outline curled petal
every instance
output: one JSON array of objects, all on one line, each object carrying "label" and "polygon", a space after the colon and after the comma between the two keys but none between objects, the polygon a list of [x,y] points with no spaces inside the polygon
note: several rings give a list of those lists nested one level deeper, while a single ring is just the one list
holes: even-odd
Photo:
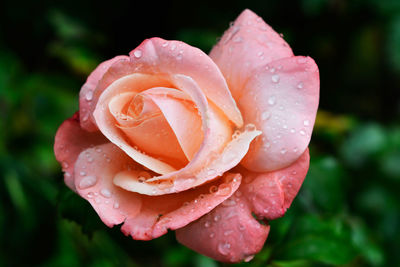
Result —
[{"label": "curled petal", "polygon": [[[57,160],[61,163],[64,174],[64,179],[67,186],[73,190],[76,191],[74,183],[74,165],[77,158],[80,153],[85,149],[91,146],[106,143],[107,139],[99,132],[94,132],[92,133],[82,129],[79,120],[79,114],[75,113],[73,117],[64,121],[59,128],[56,134],[54,148],[54,152]],[[79,136],[79,138],[75,137]]]},{"label": "curled petal", "polygon": [[229,119],[238,127],[242,127],[243,121],[240,112],[229,90],[224,77],[215,63],[204,53],[198,49],[179,41],[167,41],[160,38],[153,38],[144,41],[140,46],[133,50],[130,54],[132,64],[137,67],[137,72],[171,76],[176,74],[180,74],[191,77],[199,86],[203,91],[207,98],[209,99],[224,112]]},{"label": "curled petal", "polygon": [[156,104],[169,124],[188,160],[192,159],[199,148],[203,140],[202,123],[201,118],[194,104],[189,96],[183,92],[175,89],[167,88],[153,88],[142,92],[146,95]]},{"label": "curled petal", "polygon": [[282,37],[277,33],[258,16],[250,10],[246,9],[240,15],[229,29],[224,34],[216,46],[210,51],[210,56],[219,67],[226,79],[233,96],[236,100],[240,99],[241,94],[247,92],[242,88],[248,78],[252,77],[254,72],[258,67],[275,60],[293,56],[292,50]]},{"label": "curled petal", "polygon": [[99,82],[103,77],[103,76],[113,64],[119,61],[128,59],[128,56],[117,56],[109,60],[105,61],[99,65],[97,67],[88,77],[86,83],[82,86],[79,97],[79,109],[81,121],[80,123],[82,128],[88,131],[96,131],[97,127],[94,122],[91,115],[95,107],[97,102],[97,98],[95,97],[94,92]]},{"label": "curled petal", "polygon": [[276,170],[291,165],[306,149],[310,140],[318,106],[319,96],[319,74],[317,65],[311,58],[298,56],[275,61],[260,68],[254,72],[254,76],[249,79],[243,89],[246,93],[238,101],[246,123],[254,123],[264,134],[252,143],[250,149],[242,163],[249,170],[260,172]]},{"label": "curled petal", "polygon": [[243,260],[247,261],[251,260],[253,256],[261,250],[268,235],[270,227],[259,223],[251,214],[251,208],[242,194],[235,193],[235,195],[226,200],[214,210],[196,221],[176,231],[177,240],[184,245],[198,252],[207,256],[223,262],[238,262]]},{"label": "curled petal", "polygon": [[102,94],[98,101],[94,114],[95,121],[101,131],[110,141],[118,146],[137,162],[155,172],[163,174],[169,173],[175,170],[175,168],[162,161],[145,154],[134,148],[126,139],[121,130],[115,125],[116,121],[109,108],[109,103],[113,97],[119,94],[130,92],[139,92],[150,88],[159,86],[168,83],[164,80],[162,78],[144,74],[131,74],[120,79],[112,83]]}]

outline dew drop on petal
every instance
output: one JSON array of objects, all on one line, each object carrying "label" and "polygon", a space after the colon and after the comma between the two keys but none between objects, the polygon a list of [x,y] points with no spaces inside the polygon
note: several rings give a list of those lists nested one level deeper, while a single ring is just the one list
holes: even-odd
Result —
[{"label": "dew drop on petal", "polygon": [[266,111],[264,111],[261,115],[261,119],[264,121],[269,119],[271,116],[270,112]]},{"label": "dew drop on petal", "polygon": [[88,91],[85,96],[85,98],[87,101],[91,101],[93,98],[93,91]]},{"label": "dew drop on petal", "polygon": [[85,177],[80,181],[78,186],[80,189],[84,189],[89,188],[93,186],[97,183],[97,177],[95,176],[88,176],[86,177]]},{"label": "dew drop on petal", "polygon": [[142,55],[142,51],[140,50],[136,50],[135,52],[134,50],[134,55],[136,58],[140,58]]},{"label": "dew drop on petal", "polygon": [[271,79],[273,83],[278,83],[280,79],[280,76],[277,74],[273,74],[275,75],[272,75]]},{"label": "dew drop on petal", "polygon": [[305,125],[303,126],[309,126],[310,125],[310,121],[308,120],[304,120],[303,124]]},{"label": "dew drop on petal", "polygon": [[231,246],[228,242],[221,242],[223,243],[219,243],[218,246],[218,251],[223,255],[227,255],[229,253]]},{"label": "dew drop on petal", "polygon": [[274,96],[270,96],[268,99],[268,104],[272,106],[276,104],[276,97]]},{"label": "dew drop on petal", "polygon": [[108,189],[105,188],[101,190],[100,193],[101,195],[107,198],[110,198],[112,194]]}]

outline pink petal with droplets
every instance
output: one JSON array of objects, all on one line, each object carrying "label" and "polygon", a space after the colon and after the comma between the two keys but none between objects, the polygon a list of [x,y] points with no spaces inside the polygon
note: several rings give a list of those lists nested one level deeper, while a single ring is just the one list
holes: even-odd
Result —
[{"label": "pink petal with droplets", "polygon": [[249,171],[242,168],[240,172],[243,176],[244,182],[240,188],[241,191],[248,200],[252,207],[252,211],[260,218],[271,220],[276,219],[283,216],[297,194],[307,173],[309,166],[309,153],[307,149],[300,158],[288,167],[276,171],[264,173],[258,173]]},{"label": "pink petal with droplets", "polygon": [[233,96],[237,101],[241,95],[246,92],[243,87],[249,77],[253,76],[255,71],[258,67],[275,60],[293,56],[292,50],[282,37],[277,33],[259,17],[251,11],[246,8],[240,15],[229,29],[224,34],[216,46],[210,51],[210,56],[219,67],[226,79]]},{"label": "pink petal with droplets", "polygon": [[[59,128],[56,134],[54,147],[54,151],[56,158],[60,163],[64,172],[64,180],[67,186],[73,190],[76,191],[74,183],[74,165],[77,158],[80,152],[87,148],[91,146],[100,144],[105,143],[108,141],[100,132],[93,132],[95,133],[88,132],[82,129],[79,122],[79,114],[78,112],[73,115],[73,117],[64,121]],[[79,138],[75,137],[79,136]]]},{"label": "pink petal with droplets", "polygon": [[311,58],[299,56],[276,61],[259,68],[248,81],[243,90],[247,92],[238,101],[246,123],[253,123],[264,134],[251,144],[250,149],[241,164],[250,170],[260,172],[276,170],[291,165],[306,149],[310,140],[318,106],[319,96],[319,74],[317,65]]},{"label": "pink petal with droplets", "polygon": [[99,82],[110,67],[110,66],[119,61],[129,59],[127,56],[117,56],[109,60],[105,61],[98,65],[96,69],[88,76],[86,83],[82,86],[79,97],[79,106],[80,110],[79,110],[81,121],[81,127],[88,131],[96,131],[97,127],[94,122],[91,115],[95,107],[98,99],[94,96],[94,92]]},{"label": "pink petal with droplets", "polygon": [[176,231],[177,240],[184,245],[200,253],[219,261],[226,262],[238,262],[244,260],[250,260],[252,256],[261,250],[268,235],[270,227],[259,223],[251,214],[251,209],[246,198],[242,195],[239,197],[236,192],[235,194],[209,213],[198,220]]}]

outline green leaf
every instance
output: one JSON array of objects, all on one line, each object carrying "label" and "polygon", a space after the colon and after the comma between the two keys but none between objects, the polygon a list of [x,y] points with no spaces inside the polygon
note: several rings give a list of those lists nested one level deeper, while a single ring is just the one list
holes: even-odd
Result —
[{"label": "green leaf", "polygon": [[314,215],[305,215],[294,224],[291,230],[291,234],[288,238],[286,243],[282,247],[278,249],[275,258],[277,260],[311,260],[322,263],[329,264],[345,264],[350,262],[355,256],[355,251],[351,241],[351,233],[350,228],[346,225],[342,219],[333,217],[329,218],[325,218]]}]

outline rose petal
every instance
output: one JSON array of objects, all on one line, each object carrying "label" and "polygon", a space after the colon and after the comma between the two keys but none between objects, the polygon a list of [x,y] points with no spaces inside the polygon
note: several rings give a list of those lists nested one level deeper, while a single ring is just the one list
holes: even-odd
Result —
[{"label": "rose petal", "polygon": [[242,163],[249,170],[260,172],[275,170],[288,166],[300,157],[308,146],[311,136],[319,101],[319,76],[318,67],[310,57],[293,57],[275,61],[259,68],[248,81],[243,89],[246,93],[238,101],[246,123],[252,123],[264,133],[250,145],[250,149]]},{"label": "rose petal", "polygon": [[185,226],[191,222],[196,220],[210,211],[232,195],[240,185],[241,176],[237,174],[232,174],[226,173],[223,177],[209,184],[201,186],[193,190],[189,190],[178,194],[171,194],[160,196],[143,196],[143,208],[140,215],[134,218],[127,219],[121,229],[126,235],[130,234],[135,239],[147,240],[158,237],[166,233],[168,229],[175,230]]},{"label": "rose petal", "polygon": [[244,178],[244,182],[240,188],[241,191],[248,200],[252,207],[252,211],[260,218],[264,218],[270,220],[276,219],[283,216],[297,194],[307,173],[309,165],[309,153],[307,149],[299,159],[290,166],[286,168],[271,172],[263,173],[258,173],[249,171],[242,168],[240,171]]},{"label": "rose petal", "polygon": [[[121,229],[125,234],[129,234],[135,239],[147,240],[158,237],[166,233],[168,229],[176,229],[184,226],[207,213],[233,194],[240,185],[241,176],[237,174],[227,174],[221,179],[209,184],[177,194],[150,197],[126,191],[112,184],[112,178],[116,173],[124,169],[128,171],[143,170],[141,166],[134,161],[115,145],[109,143],[85,150],[79,156],[75,166],[75,171],[78,175],[75,182],[79,195],[88,200],[105,224],[110,227],[117,224],[124,223]],[[94,160],[93,164],[87,164],[87,157],[92,157]]]},{"label": "rose petal", "polygon": [[101,94],[94,112],[94,118],[101,132],[112,142],[118,146],[137,162],[155,172],[163,174],[169,173],[175,170],[175,168],[162,161],[161,161],[143,153],[136,149],[128,142],[119,128],[115,126],[116,121],[109,109],[109,103],[114,96],[128,92],[139,92],[150,88],[165,85],[163,84],[170,85],[164,79],[150,75],[136,73],[124,77],[114,82]]},{"label": "rose petal", "polygon": [[242,260],[251,260],[254,254],[261,250],[268,235],[270,227],[267,225],[263,225],[253,218],[250,207],[246,199],[241,195],[235,193],[233,196],[226,200],[211,212],[194,222],[176,231],[177,240],[184,245],[200,253],[219,261],[226,262],[238,262]]},{"label": "rose petal", "polygon": [[96,131],[97,127],[91,117],[91,114],[94,109],[96,105],[97,101],[94,96],[94,92],[99,82],[110,67],[112,65],[116,62],[129,58],[126,56],[117,56],[109,60],[105,61],[98,65],[94,71],[88,76],[86,83],[82,86],[79,97],[79,104],[80,110],[79,110],[81,121],[81,127],[88,131]]},{"label": "rose petal", "polygon": [[[74,165],[77,158],[80,152],[89,147],[95,145],[106,143],[107,139],[99,132],[90,133],[82,129],[79,120],[79,113],[77,112],[69,119],[63,122],[57,131],[55,138],[54,151],[57,160],[61,163],[64,174],[64,180],[67,186],[73,190],[76,191],[74,183]],[[79,138],[75,137],[79,136]]]},{"label": "rose petal", "polygon": [[160,38],[153,38],[144,41],[140,46],[133,50],[130,54],[132,64],[137,68],[137,72],[171,76],[178,74],[189,76],[196,82],[210,100],[223,111],[230,120],[235,123],[237,127],[242,127],[243,121],[240,112],[237,107],[235,101],[232,97],[224,78],[217,66],[207,55],[197,48],[188,45],[179,41],[167,41]]},{"label": "rose petal", "polygon": [[152,99],[161,111],[175,134],[180,145],[188,160],[191,160],[199,148],[203,140],[203,133],[201,129],[202,123],[201,119],[194,104],[189,97],[185,93],[175,89],[167,88],[153,88],[142,92]]},{"label": "rose petal", "polygon": [[293,52],[287,43],[268,25],[258,16],[250,10],[246,9],[240,15],[229,29],[225,32],[223,36],[216,46],[210,51],[210,56],[219,67],[226,79],[233,96],[237,100],[240,98],[241,94],[247,92],[242,88],[248,78],[253,76],[253,71],[260,66],[275,60],[293,56]]}]

